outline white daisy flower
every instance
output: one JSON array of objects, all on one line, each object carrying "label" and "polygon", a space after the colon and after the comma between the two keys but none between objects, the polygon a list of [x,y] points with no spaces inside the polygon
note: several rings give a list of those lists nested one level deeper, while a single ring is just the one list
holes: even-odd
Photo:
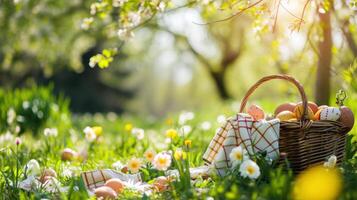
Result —
[{"label": "white daisy flower", "polygon": [[200,125],[200,127],[203,131],[207,131],[210,130],[212,126],[210,122],[208,121],[204,121],[206,122],[202,122]]},{"label": "white daisy flower", "polygon": [[112,164],[112,168],[113,168],[118,171],[119,171],[125,166],[119,161],[116,162]]},{"label": "white daisy flower", "polygon": [[248,177],[252,179],[257,179],[260,175],[260,169],[258,165],[253,161],[248,159],[249,160],[245,160],[241,165],[239,171],[240,169],[240,172],[241,176],[246,177]]},{"label": "white daisy flower", "polygon": [[37,160],[33,159],[31,160],[26,164],[24,172],[25,170],[27,175],[28,176],[35,176],[40,175],[41,171],[40,166]]},{"label": "white daisy flower", "polygon": [[335,155],[331,155],[333,156],[330,156],[327,162],[324,162],[324,167],[329,168],[334,168],[336,165],[337,161],[337,157]]},{"label": "white daisy flower", "polygon": [[135,136],[136,136],[138,140],[142,140],[143,139],[145,135],[145,131],[143,129],[139,128],[133,128],[131,133]]},{"label": "white daisy flower", "polygon": [[96,139],[96,135],[95,132],[91,127],[87,126],[83,131],[85,133],[85,137],[88,142],[92,142]]},{"label": "white daisy flower", "polygon": [[247,151],[240,146],[233,148],[229,156],[230,160],[232,164],[232,167],[235,167],[240,164],[245,160],[248,158]]},{"label": "white daisy flower", "polygon": [[182,112],[179,117],[179,123],[180,125],[184,125],[186,122],[191,120],[194,119],[195,115],[193,112]]},{"label": "white daisy flower", "polygon": [[222,124],[226,122],[226,116],[224,115],[219,115],[217,118],[217,122],[220,124]]},{"label": "white daisy flower", "polygon": [[192,131],[192,127],[188,125],[184,125],[184,127],[183,125],[179,132],[179,136],[184,136],[188,134]]},{"label": "white daisy flower", "polygon": [[44,130],[44,134],[46,137],[50,137],[51,136],[56,137],[58,134],[58,132],[57,128],[45,128]]},{"label": "white daisy flower", "polygon": [[142,166],[142,161],[140,159],[133,157],[135,158],[130,159],[127,165],[128,169],[133,173],[138,173],[139,171]]},{"label": "white daisy flower", "polygon": [[170,167],[171,163],[171,155],[167,153],[163,152],[158,154],[154,157],[153,164],[154,168],[156,168],[156,169],[161,171],[165,171]]}]

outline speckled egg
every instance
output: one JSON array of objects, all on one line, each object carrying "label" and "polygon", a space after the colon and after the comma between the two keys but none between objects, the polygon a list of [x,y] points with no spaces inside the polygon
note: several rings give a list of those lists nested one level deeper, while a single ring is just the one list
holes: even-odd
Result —
[{"label": "speckled egg", "polygon": [[122,192],[124,188],[124,184],[123,183],[120,179],[114,178],[110,179],[105,183],[105,186],[107,186],[113,189],[116,193],[120,193]]},{"label": "speckled egg", "polygon": [[[302,104],[297,104],[297,105],[294,110],[294,112],[296,116],[297,119],[301,119],[302,115],[303,115],[304,109]],[[314,119],[314,114],[311,108],[309,107],[307,107],[307,119],[311,119],[310,120]]]},{"label": "speckled egg", "polygon": [[341,108],[340,106],[341,115],[339,119],[340,122],[345,126],[349,128],[348,131],[352,129],[354,125],[354,121],[355,121],[353,112],[348,107],[344,106],[342,106]]},{"label": "speckled egg", "polygon": [[340,118],[341,114],[341,112],[339,108],[331,107],[327,107],[329,108],[325,108],[321,110],[320,116],[320,120],[327,120],[336,121]]},{"label": "speckled egg", "polygon": [[97,188],[94,192],[96,197],[98,198],[109,199],[115,199],[117,198],[117,194],[112,188],[105,186],[104,186]]},{"label": "speckled egg", "polygon": [[254,120],[257,120],[255,121],[261,120],[265,118],[265,114],[263,110],[263,109],[256,105],[252,105],[247,109],[247,113],[251,116],[252,116]]},{"label": "speckled egg", "polygon": [[277,118],[281,121],[288,121],[292,119],[296,118],[296,117],[295,113],[294,113],[290,111],[284,110],[286,111],[283,111],[278,114],[277,114],[276,118]]},{"label": "speckled egg", "polygon": [[275,110],[274,115],[276,116],[283,111],[288,111],[293,112],[295,107],[296,107],[296,104],[294,103],[286,103],[279,105]]}]

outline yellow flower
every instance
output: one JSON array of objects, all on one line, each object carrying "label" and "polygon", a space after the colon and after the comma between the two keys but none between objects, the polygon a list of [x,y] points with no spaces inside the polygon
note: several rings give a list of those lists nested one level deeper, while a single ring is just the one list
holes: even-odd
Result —
[{"label": "yellow flower", "polygon": [[184,145],[188,147],[189,149],[192,145],[192,140],[187,139],[187,140],[184,141]]},{"label": "yellow flower", "polygon": [[147,150],[144,154],[144,156],[146,159],[147,160],[151,162],[152,162],[156,154],[155,151],[151,150]]},{"label": "yellow flower", "polygon": [[170,129],[166,131],[166,137],[173,139],[177,137],[177,131],[174,129]]},{"label": "yellow flower", "polygon": [[138,173],[142,165],[142,163],[140,159],[134,157],[134,159],[133,157],[130,161],[129,159],[128,166],[127,164],[129,170],[133,173]]},{"label": "yellow flower", "polygon": [[165,122],[168,126],[172,126],[173,124],[173,119],[171,118],[167,118],[165,121]]},{"label": "yellow flower", "polygon": [[174,154],[174,158],[177,160],[186,160],[187,158],[187,153],[183,151],[182,152],[182,148],[181,150],[180,148],[176,150]]},{"label": "yellow flower", "polygon": [[92,127],[92,128],[95,133],[97,137],[102,135],[103,131],[103,128],[100,126],[96,126]]},{"label": "yellow flower", "polygon": [[131,132],[133,128],[133,125],[130,123],[126,123],[124,126],[124,130],[128,132]]},{"label": "yellow flower", "polygon": [[308,169],[302,172],[297,178],[294,188],[294,199],[301,200],[308,200],[312,199],[317,200],[332,200],[337,198],[341,190],[342,184],[340,173],[335,169],[327,169],[321,166],[317,166]]}]

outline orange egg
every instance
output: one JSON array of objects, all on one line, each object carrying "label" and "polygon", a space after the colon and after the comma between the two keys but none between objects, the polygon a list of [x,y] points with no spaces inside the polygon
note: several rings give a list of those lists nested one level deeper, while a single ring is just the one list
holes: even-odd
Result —
[{"label": "orange egg", "polygon": [[339,120],[344,126],[348,127],[348,131],[352,129],[354,125],[354,115],[352,111],[347,107],[346,106],[342,106],[341,108],[340,106],[341,115],[339,119]]},{"label": "orange egg", "polygon": [[159,176],[161,177],[156,178],[153,183],[154,188],[158,191],[161,192],[168,190],[169,186],[169,182],[170,182],[168,178],[163,176]]},{"label": "orange egg", "polygon": [[252,115],[253,119],[257,121],[265,118],[265,114],[263,110],[263,109],[256,105],[252,105],[247,109],[247,112],[251,117]]},{"label": "orange egg", "polygon": [[320,120],[320,114],[322,110],[323,109],[319,109],[314,115],[314,119],[312,119],[316,121]]},{"label": "orange egg", "polygon": [[[297,119],[301,119],[302,115],[303,115],[304,109],[302,104],[298,104],[295,108],[294,111],[295,114]],[[310,107],[307,107],[307,119],[311,119],[310,120],[314,119],[314,114]]]},{"label": "orange egg", "polygon": [[[311,101],[308,101],[308,107],[314,112],[312,113],[316,113],[319,109],[318,105],[315,103]],[[304,103],[300,102],[296,105],[301,105]]]},{"label": "orange egg", "polygon": [[105,186],[104,186],[97,188],[94,192],[96,197],[98,198],[107,199],[115,199],[117,198],[117,194],[112,188]]},{"label": "orange egg", "polygon": [[124,184],[123,183],[120,179],[114,178],[110,179],[105,183],[105,186],[107,186],[113,189],[116,193],[120,193],[122,192],[124,188]]},{"label": "orange egg", "polygon": [[274,113],[275,116],[283,111],[289,111],[293,112],[295,107],[296,107],[296,104],[294,103],[284,103],[277,107]]},{"label": "orange egg", "polygon": [[280,112],[276,117],[277,118],[281,121],[288,121],[294,118],[296,118],[296,117],[295,113],[294,113],[290,111],[285,110],[285,111]]}]

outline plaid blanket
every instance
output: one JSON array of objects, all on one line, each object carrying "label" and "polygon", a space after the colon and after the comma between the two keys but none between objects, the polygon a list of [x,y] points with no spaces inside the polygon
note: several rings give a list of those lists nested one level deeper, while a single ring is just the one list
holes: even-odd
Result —
[{"label": "plaid blanket", "polygon": [[226,173],[226,169],[232,166],[229,156],[233,148],[242,145],[251,156],[256,152],[262,151],[266,151],[269,158],[274,159],[278,158],[279,154],[279,136],[280,122],[277,118],[269,121],[264,120],[254,121],[250,115],[240,113],[235,116],[227,120],[225,124],[220,128],[217,131],[203,156],[204,161],[208,165],[214,165],[219,175],[223,175]]}]

